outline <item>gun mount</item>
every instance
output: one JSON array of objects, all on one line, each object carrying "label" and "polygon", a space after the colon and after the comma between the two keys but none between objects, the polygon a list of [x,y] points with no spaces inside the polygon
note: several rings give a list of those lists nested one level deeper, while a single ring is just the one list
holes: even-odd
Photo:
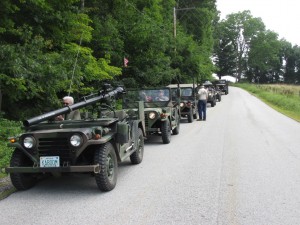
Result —
[{"label": "gun mount", "polygon": [[98,96],[94,97],[89,97],[92,95],[83,98],[84,100],[82,101],[69,106],[40,115],[27,120],[23,120],[23,125],[26,127],[45,121],[56,116],[64,114],[69,113],[74,110],[82,108],[88,105],[90,105],[100,101],[103,100],[113,97],[117,97],[117,99],[120,95],[125,93],[125,89],[124,88],[120,86],[118,87],[114,90],[112,90],[110,86],[106,85],[102,88],[104,89],[100,91]]}]

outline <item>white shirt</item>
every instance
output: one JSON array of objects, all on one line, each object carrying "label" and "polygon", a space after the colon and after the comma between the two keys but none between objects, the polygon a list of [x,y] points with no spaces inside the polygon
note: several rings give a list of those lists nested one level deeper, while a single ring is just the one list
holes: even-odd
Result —
[{"label": "white shirt", "polygon": [[199,96],[199,100],[207,100],[208,96],[208,91],[204,88],[200,88],[198,92]]}]

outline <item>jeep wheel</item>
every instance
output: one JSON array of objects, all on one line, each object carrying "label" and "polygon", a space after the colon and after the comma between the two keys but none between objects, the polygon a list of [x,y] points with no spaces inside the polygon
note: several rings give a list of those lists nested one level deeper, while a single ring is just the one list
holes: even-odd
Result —
[{"label": "jeep wheel", "polygon": [[211,101],[211,107],[214,107],[216,104],[216,99],[213,99],[212,103]]},{"label": "jeep wheel", "polygon": [[193,113],[191,108],[190,111],[188,115],[187,114],[188,123],[192,123],[193,121]]},{"label": "jeep wheel", "polygon": [[161,126],[162,140],[164,144],[166,144],[170,143],[171,137],[171,128],[170,124],[168,120],[167,120],[165,121],[161,124]]},{"label": "jeep wheel", "polygon": [[180,117],[178,117],[176,126],[172,131],[172,132],[174,135],[178,135],[180,130]]},{"label": "jeep wheel", "polygon": [[193,118],[196,119],[197,119],[197,110],[195,108],[195,113],[193,114]]},{"label": "jeep wheel", "polygon": [[[36,184],[37,182],[37,174],[27,173],[11,173],[10,175],[11,181],[14,187],[18,190],[26,190],[30,188]],[[13,152],[10,164],[11,167],[19,167],[26,166],[31,167],[33,166],[33,162],[22,152],[18,149],[14,149],[16,150]]]},{"label": "jeep wheel", "polygon": [[116,186],[118,169],[117,159],[116,154],[114,150],[114,148],[110,142],[107,142],[99,147],[95,152],[94,157],[94,164],[99,164],[101,169],[100,172],[95,174],[95,178],[98,188],[102,191],[108,191],[112,190]]},{"label": "jeep wheel", "polygon": [[143,159],[144,149],[144,139],[142,130],[139,127],[138,132],[138,137],[139,137],[138,139],[137,148],[135,152],[130,155],[130,159],[132,164],[137,164],[141,163]]}]

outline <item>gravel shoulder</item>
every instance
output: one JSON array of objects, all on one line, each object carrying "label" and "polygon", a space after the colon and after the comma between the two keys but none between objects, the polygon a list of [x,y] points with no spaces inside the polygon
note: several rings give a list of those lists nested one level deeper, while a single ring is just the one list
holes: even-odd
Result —
[{"label": "gravel shoulder", "polygon": [[0,178],[0,200],[1,200],[7,197],[11,194],[16,191],[12,184],[9,176],[2,178]]}]

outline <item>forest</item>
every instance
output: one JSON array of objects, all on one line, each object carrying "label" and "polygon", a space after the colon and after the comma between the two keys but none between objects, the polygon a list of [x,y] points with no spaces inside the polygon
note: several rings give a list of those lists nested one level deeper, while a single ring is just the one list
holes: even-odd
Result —
[{"label": "forest", "polygon": [[71,95],[78,101],[82,96],[98,92],[104,82],[119,83],[128,88],[132,88],[167,85],[171,83],[200,83],[206,80],[211,80],[213,72],[219,76],[231,75],[237,77],[239,81],[245,80],[256,83],[281,83],[298,84],[300,79],[300,48],[283,39],[278,40],[278,34],[267,29],[260,18],[254,18],[249,10],[229,15],[225,20],[220,20],[215,0],[92,0],[88,1],[82,0],[1,0],[0,8],[0,118],[19,121],[61,106],[61,98],[66,95]]}]

